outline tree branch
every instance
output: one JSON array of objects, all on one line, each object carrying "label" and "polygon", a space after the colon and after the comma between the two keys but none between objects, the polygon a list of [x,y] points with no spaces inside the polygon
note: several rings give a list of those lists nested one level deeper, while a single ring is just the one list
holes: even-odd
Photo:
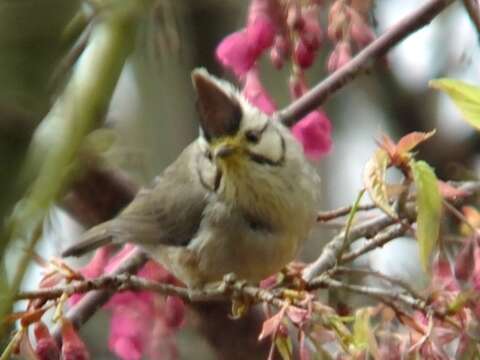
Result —
[{"label": "tree branch", "polygon": [[[114,292],[110,289],[106,289],[94,286],[88,290],[99,289],[88,294],[84,297],[67,312],[66,316],[78,330],[79,328],[93,316],[97,310],[107,303]],[[137,248],[126,257],[124,261],[117,268],[113,270],[109,276],[117,276],[121,274],[134,274],[144,265],[147,260],[147,256],[144,252]],[[53,333],[59,345],[61,342],[61,330],[58,326]]]},{"label": "tree branch", "polygon": [[[407,224],[401,223],[387,215],[381,215],[359,224],[352,228],[349,235],[350,241],[365,237],[369,238],[374,236],[374,238],[362,247],[345,255],[340,258],[344,240],[345,232],[343,231],[334,237],[324,248],[318,259],[305,268],[303,274],[303,278],[307,283],[318,275],[335,266],[338,261],[347,262],[352,260],[363,254],[383,245],[388,242],[404,234],[409,229]],[[458,190],[464,195],[458,196],[452,200],[457,206],[473,195],[480,192],[480,182],[466,182],[458,185]],[[414,219],[415,215],[415,207],[413,202],[406,203],[406,216],[410,219]],[[395,223],[399,223],[384,232],[379,232]]]},{"label": "tree branch", "polygon": [[414,32],[426,25],[437,15],[455,0],[430,0],[418,9],[402,20],[371,43],[361,51],[345,65],[330,75],[324,80],[318,84],[304,95],[277,113],[278,119],[288,126],[291,126],[308,113],[323,104],[332,94],[340,89],[351,81],[362,72],[367,69],[370,63],[380,58],[401,41]]}]

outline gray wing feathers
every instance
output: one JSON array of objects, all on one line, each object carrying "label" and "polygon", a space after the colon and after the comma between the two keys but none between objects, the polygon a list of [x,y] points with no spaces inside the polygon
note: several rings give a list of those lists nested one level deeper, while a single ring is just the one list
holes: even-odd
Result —
[{"label": "gray wing feathers", "polygon": [[207,190],[200,184],[195,167],[196,143],[193,143],[183,151],[181,155],[155,181],[153,188],[141,190],[132,202],[114,219],[109,222],[99,225],[86,232],[78,244],[63,253],[69,255],[80,255],[95,248],[106,244],[111,241],[118,243],[131,242],[141,244],[150,244],[155,243],[176,246],[182,246],[187,245],[199,228],[203,213],[207,200]]}]

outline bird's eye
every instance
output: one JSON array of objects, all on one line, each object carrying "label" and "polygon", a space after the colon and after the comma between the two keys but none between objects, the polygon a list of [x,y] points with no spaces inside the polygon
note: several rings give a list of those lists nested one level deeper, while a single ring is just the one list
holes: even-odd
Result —
[{"label": "bird's eye", "polygon": [[260,139],[260,135],[258,131],[250,130],[249,130],[245,132],[245,137],[247,141],[254,144],[258,143]]}]

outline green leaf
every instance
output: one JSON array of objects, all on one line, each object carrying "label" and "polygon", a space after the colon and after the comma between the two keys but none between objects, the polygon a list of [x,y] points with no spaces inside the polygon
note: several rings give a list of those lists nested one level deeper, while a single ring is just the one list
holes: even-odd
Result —
[{"label": "green leaf", "polygon": [[356,311],[355,317],[355,321],[353,325],[353,341],[358,350],[367,350],[375,359],[379,358],[379,354],[378,345],[373,331],[370,324],[370,312],[368,308],[364,308]]},{"label": "green leaf", "polygon": [[418,215],[417,216],[417,239],[419,247],[420,259],[425,272],[428,272],[431,255],[436,245],[439,233],[442,198],[437,183],[438,181],[433,169],[425,161],[413,161],[412,167],[417,193],[416,202]]},{"label": "green leaf", "polygon": [[464,119],[472,126],[479,130],[480,130],[480,87],[475,86],[458,80],[444,78],[430,81],[429,85],[433,88],[446,92],[460,110]]},{"label": "green leaf", "polygon": [[397,218],[394,209],[390,206],[385,176],[387,167],[389,163],[389,158],[387,152],[382,149],[378,149],[370,160],[366,164],[364,170],[364,185],[370,197],[375,204],[387,214],[393,218]]}]

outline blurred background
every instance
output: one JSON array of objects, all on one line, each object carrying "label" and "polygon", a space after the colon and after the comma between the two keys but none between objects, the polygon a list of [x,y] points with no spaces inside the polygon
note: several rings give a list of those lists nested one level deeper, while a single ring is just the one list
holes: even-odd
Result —
[{"label": "blurred background", "polygon": [[[446,96],[429,88],[428,80],[439,77],[452,77],[479,84],[479,38],[461,3],[457,2],[425,28],[415,33],[389,53],[386,62],[377,64],[368,74],[361,76],[335,95],[324,107],[334,127],[334,147],[332,153],[316,164],[323,180],[321,209],[330,209],[352,203],[362,186],[362,168],[374,151],[376,138],[385,132],[395,139],[409,132],[438,130],[433,139],[421,147],[419,156],[433,165],[440,179],[464,179],[476,173],[480,143],[478,135],[460,119],[460,115]],[[99,136],[110,144],[100,156],[112,167],[122,169],[137,184],[146,184],[178,155],[181,150],[196,137],[198,131],[190,73],[194,67],[203,66],[218,75],[235,81],[228,73],[224,73],[215,58],[215,48],[224,36],[244,26],[248,2],[239,0],[159,0],[153,12],[144,16],[134,43],[134,49],[123,69],[111,102],[105,123],[106,131]],[[22,194],[18,184],[19,174],[33,131],[49,111],[69,74],[68,66],[64,72],[65,56],[74,45],[76,37],[67,35],[72,20],[82,5],[80,1],[44,0],[3,0],[0,6],[0,165],[0,214],[5,221]],[[363,259],[372,267],[420,283],[415,243],[410,239],[401,239]],[[55,209],[49,218],[51,231],[37,245],[37,252],[46,259],[56,255],[82,231],[82,227],[61,210]],[[424,2],[417,0],[377,0],[372,6],[369,16],[375,32],[380,34]],[[179,347],[182,358],[215,358],[211,343],[193,328],[188,326],[180,334]],[[262,80],[280,107],[288,105],[288,68],[277,72],[267,60],[260,64]],[[106,348],[108,314],[99,312],[94,325],[83,328],[82,334],[92,350],[92,358],[99,359],[113,358]],[[318,228],[304,249],[303,260],[313,260],[332,233],[331,229]],[[309,82],[314,85],[327,75],[325,60],[332,47],[326,38],[315,67],[308,71]],[[14,269],[22,244],[15,243],[3,254],[8,274]],[[40,269],[33,264],[25,277],[23,288],[35,288],[40,278]],[[391,254],[396,254],[395,262],[391,262]]]}]

